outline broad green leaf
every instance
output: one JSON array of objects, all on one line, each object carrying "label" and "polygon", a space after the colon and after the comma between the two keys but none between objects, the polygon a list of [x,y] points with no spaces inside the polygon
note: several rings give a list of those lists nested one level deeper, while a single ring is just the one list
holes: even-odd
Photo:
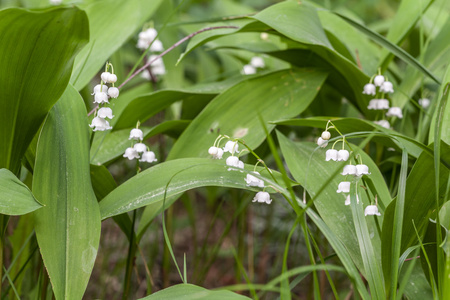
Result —
[{"label": "broad green leaf", "polygon": [[193,99],[199,101],[211,99],[217,94],[207,91],[209,92],[195,92],[179,90],[161,90],[150,94],[141,96],[131,101],[121,114],[114,127],[114,130],[117,130],[136,126],[137,121],[144,122],[152,116],[168,107],[176,101]]},{"label": "broad green leaf", "polygon": [[271,6],[252,17],[273,28],[278,32],[293,40],[304,44],[323,59],[325,61],[333,66],[349,84],[353,94],[351,99],[355,99],[359,109],[367,113],[371,113],[366,109],[368,100],[361,92],[365,83],[369,82],[369,77],[365,74],[352,62],[336,51],[331,45],[321,25],[316,10],[308,5],[292,1],[286,1]]},{"label": "broad green leaf", "polygon": [[[386,39],[394,44],[399,45],[414,27],[418,20],[421,18],[425,11],[434,0],[402,0],[400,5],[397,11],[387,34]],[[379,65],[388,67],[386,66],[392,58],[387,49],[383,49],[382,52]]]},{"label": "broad green leaf", "polygon": [[99,243],[101,222],[98,204],[91,185],[89,158],[89,136],[86,113],[83,100],[75,89],[70,84],[62,97],[52,109],[45,122],[39,139],[33,179],[33,193],[46,206],[34,213],[35,219],[35,230],[41,253],[50,278],[56,299],[82,299],[85,290],[93,268]]},{"label": "broad green leaf", "polygon": [[50,109],[63,93],[69,81],[75,54],[87,43],[89,36],[87,16],[84,12],[76,8],[55,9],[50,11],[32,12],[22,9],[12,8],[0,11],[0,146],[0,168],[6,168],[17,174],[19,170],[21,159],[44,119]]},{"label": "broad green leaf", "polygon": [[[103,219],[118,215],[156,202],[163,202],[166,186],[170,182],[167,191],[167,198],[178,195],[187,190],[205,186],[215,186],[245,189],[253,191],[259,191],[259,189],[247,186],[245,180],[246,174],[235,169],[231,170],[225,163],[224,159],[220,160],[216,160],[201,158],[189,158],[173,160],[158,164],[138,174],[121,185],[103,199],[100,203],[100,210]],[[264,179],[270,176],[265,171],[260,178]],[[253,166],[247,165],[246,169],[252,172]],[[273,172],[277,179],[281,179],[279,173]]]},{"label": "broad green leaf", "polygon": [[[419,157],[410,172],[406,182],[405,198],[400,253],[403,253],[407,249],[417,243],[417,237],[413,225],[413,221],[418,231],[422,232],[432,214],[435,207],[435,176],[433,171],[434,167],[434,157],[429,155],[424,151]],[[386,209],[382,227],[382,246],[381,250],[382,254],[383,270],[389,272],[391,265],[392,255],[391,251],[392,247],[393,224],[396,202],[395,198]],[[449,174],[449,170],[442,166],[440,167],[440,194],[445,191]],[[450,146],[441,143],[441,157],[447,160],[450,160]]]},{"label": "broad green leaf", "polygon": [[[94,0],[86,0],[79,4],[80,8],[85,10],[89,18],[90,39],[88,45],[80,52],[75,61],[74,68],[70,82],[78,90],[82,89],[104,65],[108,58],[128,40],[156,10],[163,0],[129,0],[125,1],[107,0],[100,1]],[[122,81],[126,78],[119,78],[118,82]]]},{"label": "broad green leaf", "polygon": [[[295,179],[301,184],[313,198],[322,186],[337,170],[341,170],[348,163],[342,162],[325,161],[325,150],[321,148],[315,151],[317,145],[308,142],[294,143],[281,134],[278,134],[278,138],[282,152],[290,171]],[[315,199],[314,204],[323,221],[328,225],[333,232],[347,248],[351,257],[360,270],[364,271],[358,240],[353,222],[352,212],[350,207],[344,205],[345,199],[344,195],[336,193],[339,182],[344,181],[345,177],[338,173],[330,182],[320,195]],[[371,158],[353,144],[352,146],[354,151],[362,156],[362,160],[364,164],[368,165],[371,175],[365,180],[371,180],[375,190],[369,189],[372,196],[378,194],[379,205],[381,210],[390,203],[391,199],[388,189],[378,168]],[[376,233],[376,228],[374,222],[369,222],[369,228],[374,234],[372,241],[378,250],[380,246],[379,236]],[[359,196],[364,205],[368,205],[369,200],[364,192],[360,191]],[[381,253],[376,253],[377,260]]]},{"label": "broad green leaf", "polygon": [[[127,147],[131,146],[129,138],[130,130],[133,128],[129,128],[110,132],[100,133],[98,132],[91,147],[91,163],[97,165],[105,164],[123,155]],[[144,138],[146,139],[152,136],[163,133],[173,137],[177,138],[190,123],[190,121],[182,120],[176,120],[172,121],[167,121],[155,126],[151,128],[147,127],[140,127],[144,134]]]},{"label": "broad green leaf", "polygon": [[42,207],[42,206],[36,199],[31,192],[27,186],[23,183],[10,171],[6,169],[0,169],[0,213],[8,215],[22,215],[36,210]]},{"label": "broad green leaf", "polygon": [[208,300],[219,300],[250,299],[248,297],[231,292],[232,291],[218,290],[212,291],[195,285],[189,284],[180,284],[164,289],[146,297],[139,299],[142,300],[171,300],[175,299],[182,300],[195,300],[199,299]]},{"label": "broad green leaf", "polygon": [[[188,127],[175,144],[170,153],[168,159],[184,157],[208,157],[207,149],[212,146],[218,134],[215,130],[220,130],[220,134],[226,134],[232,137],[242,138],[250,148],[254,149],[264,141],[265,135],[259,121],[258,116],[267,121],[283,118],[296,116],[307,108],[312,101],[321,87],[326,77],[325,73],[312,69],[295,69],[280,71],[257,77],[241,82],[214,98]],[[267,129],[272,130],[275,126],[269,124]]]},{"label": "broad green leaf", "polygon": [[376,42],[396,56],[415,68],[430,78],[437,83],[440,84],[440,80],[429,70],[407,52],[398,46],[392,43],[385,38],[379,34],[345,16],[338,14],[338,15],[350,24],[365,34],[370,38]]},{"label": "broad green leaf", "polygon": [[[435,39],[431,41],[424,55],[423,64],[438,75],[445,73],[445,69],[446,65],[441,62],[450,60],[450,43],[446,42],[450,39],[450,20],[449,18]],[[423,74],[412,66],[408,66],[404,74],[405,74],[400,85],[397,89],[402,92],[393,93],[391,98],[393,106],[404,107],[420,87],[423,82]],[[445,76],[441,82],[447,82]]]}]

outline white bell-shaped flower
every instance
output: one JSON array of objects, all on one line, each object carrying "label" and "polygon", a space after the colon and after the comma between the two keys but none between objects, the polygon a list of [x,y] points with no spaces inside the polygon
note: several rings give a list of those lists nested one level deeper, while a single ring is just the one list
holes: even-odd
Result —
[{"label": "white bell-shaped flower", "polygon": [[378,121],[374,121],[374,123],[387,129],[390,129],[390,123],[386,120],[380,120]]},{"label": "white bell-shaped flower", "polygon": [[119,89],[116,87],[112,87],[108,89],[108,95],[112,98],[118,98],[119,94]]},{"label": "white bell-shaped flower", "polygon": [[142,162],[146,162],[151,163],[157,161],[157,159],[155,157],[155,153],[151,151],[147,151],[143,153],[141,158],[140,161]]},{"label": "white bell-shaped flower", "polygon": [[392,93],[394,92],[393,88],[393,84],[391,82],[387,81],[386,81],[382,83],[380,87],[380,92],[388,93]]},{"label": "white bell-shaped flower", "polygon": [[142,50],[146,50],[149,47],[150,43],[149,41],[141,39],[139,39],[137,44],[136,45],[137,48]]},{"label": "white bell-shaped flower", "polygon": [[377,110],[378,108],[378,100],[380,99],[374,99],[370,100],[367,108],[370,110]]},{"label": "white bell-shaped flower", "polygon": [[265,67],[265,63],[263,59],[263,58],[256,56],[251,58],[250,65],[254,67],[255,68],[263,68]]},{"label": "white bell-shaped flower", "polygon": [[[247,186],[255,186],[263,188],[264,186],[264,181],[248,173],[245,179]],[[253,173],[259,175],[260,175],[260,173],[255,171],[251,173]]]},{"label": "white bell-shaped flower", "polygon": [[210,147],[208,151],[209,154],[215,159],[221,159],[223,155],[223,153],[224,153],[222,149],[217,147]]},{"label": "white bell-shaped flower", "polygon": [[323,148],[327,147],[328,143],[328,140],[325,140],[321,137],[319,137],[317,141],[317,145]]},{"label": "white bell-shaped flower", "polygon": [[110,74],[111,76],[111,73],[109,72],[103,72],[101,75],[101,77],[102,81],[106,83],[107,81],[108,83],[108,78]]},{"label": "white bell-shaped flower", "polygon": [[379,213],[378,208],[376,205],[370,205],[366,207],[364,212],[365,216],[370,215],[374,215],[381,216],[381,213]]},{"label": "white bell-shaped flower", "polygon": [[326,151],[326,161],[331,161],[329,160],[337,161],[338,159],[338,151],[334,149],[330,149]]},{"label": "white bell-shaped flower", "polygon": [[426,98],[423,98],[418,100],[419,105],[423,106],[421,107],[425,109],[429,107],[431,101],[430,100]]},{"label": "white bell-shaped flower", "polygon": [[94,97],[94,103],[109,103],[108,99],[108,95],[104,92],[98,92],[100,93],[96,93]]},{"label": "white bell-shaped flower", "polygon": [[357,171],[357,170],[355,165],[347,165],[345,167],[344,165],[343,173],[342,171],[341,175],[356,175]]},{"label": "white bell-shaped flower", "polygon": [[104,85],[101,85],[99,84],[95,86],[93,91],[93,95],[94,95],[101,92],[107,93],[108,91],[108,86]]},{"label": "white bell-shaped flower", "polygon": [[156,38],[156,37],[158,33],[156,29],[152,28],[148,28],[148,29],[139,33],[139,39],[150,41],[151,41]]},{"label": "white bell-shaped flower", "polygon": [[[151,69],[153,74],[156,75],[164,75],[166,72],[165,66],[163,61],[161,57],[157,58],[159,57],[156,55],[151,55],[148,61],[151,62]],[[150,80],[151,78],[150,74],[149,73],[148,76]]]},{"label": "white bell-shaped flower", "polygon": [[380,110],[389,109],[389,101],[386,99],[379,99],[379,101],[377,103],[377,109]]},{"label": "white bell-shaped flower", "polygon": [[130,160],[132,160],[136,158],[139,158],[139,155],[137,151],[132,147],[128,147],[125,151],[124,155],[122,156],[128,158]]},{"label": "white bell-shaped flower", "polygon": [[151,44],[150,49],[150,51],[155,52],[160,52],[164,51],[164,48],[162,42],[160,40],[156,40]]},{"label": "white bell-shaped flower", "polygon": [[234,167],[238,167],[239,165],[239,161],[240,161],[238,157],[234,156],[229,156],[226,160],[226,165]]},{"label": "white bell-shaped flower", "polygon": [[112,129],[112,128],[109,123],[109,122],[102,118],[97,116],[93,118],[91,125],[88,125],[92,128],[94,128],[93,131],[103,131],[107,130]]},{"label": "white bell-shaped flower", "polygon": [[104,119],[105,118],[113,119],[112,118],[114,117],[112,113],[112,109],[108,107],[103,107],[99,109],[97,113],[97,116]]},{"label": "white bell-shaped flower", "polygon": [[402,109],[399,107],[391,107],[386,114],[386,116],[390,117],[394,117],[403,118]]},{"label": "white bell-shaped flower", "polygon": [[347,181],[344,181],[339,183],[337,193],[349,193],[350,191],[350,185],[351,183]]},{"label": "white bell-shaped flower", "polygon": [[363,94],[370,95],[374,95],[372,96],[376,95],[376,88],[374,84],[369,83],[364,86]]},{"label": "white bell-shaped flower", "polygon": [[272,199],[270,199],[270,194],[268,192],[264,192],[260,191],[262,192],[258,192],[253,199],[252,202],[265,203],[270,204],[272,201]]},{"label": "white bell-shaped flower", "polygon": [[115,83],[117,80],[117,76],[114,74],[109,74],[107,77],[107,81],[105,82],[110,83]]},{"label": "white bell-shaped flower", "polygon": [[385,82],[385,80],[384,76],[380,75],[376,75],[378,76],[375,76],[374,81],[374,85],[379,87],[380,86]]},{"label": "white bell-shaped flower", "polygon": [[[347,206],[351,204],[351,199],[350,195],[347,195],[345,202],[346,207]],[[357,202],[359,205],[359,199],[358,195],[356,195]]]},{"label": "white bell-shaped flower", "polygon": [[143,153],[147,151],[147,146],[145,144],[141,143],[137,143],[134,145],[134,149],[139,153]]},{"label": "white bell-shaped flower", "polygon": [[132,129],[130,132],[129,140],[133,139],[136,140],[141,140],[142,142],[143,138],[143,134],[142,130],[138,129],[134,128],[136,129]]},{"label": "white bell-shaped flower", "polygon": [[370,175],[369,169],[367,165],[363,164],[359,164],[357,165],[356,166],[356,176]]},{"label": "white bell-shaped flower", "polygon": [[324,140],[329,140],[331,137],[331,133],[328,131],[324,131],[323,133],[322,131],[321,138]]},{"label": "white bell-shaped flower", "polygon": [[244,65],[242,70],[242,74],[247,75],[255,74],[256,73],[256,69],[253,66],[249,65]]},{"label": "white bell-shaped flower", "polygon": [[347,161],[349,157],[349,152],[346,150],[339,150],[338,153],[337,161]]},{"label": "white bell-shaped flower", "polygon": [[224,152],[230,152],[231,154],[238,153],[239,153],[238,148],[238,142],[234,141],[228,141],[225,145],[223,149]]}]

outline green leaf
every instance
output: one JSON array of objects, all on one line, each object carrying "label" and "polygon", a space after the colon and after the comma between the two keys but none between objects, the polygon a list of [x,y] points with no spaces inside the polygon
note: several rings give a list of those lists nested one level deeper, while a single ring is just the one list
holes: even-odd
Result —
[{"label": "green leaf", "polygon": [[68,8],[39,12],[30,12],[22,9],[13,8],[0,11],[0,145],[0,168],[6,168],[18,175],[21,159],[48,112],[65,90],[69,80],[75,55],[87,42],[89,36],[88,27],[88,21],[85,13],[77,8]]},{"label": "green leaf", "polygon": [[234,293],[230,291],[221,290],[217,291],[212,291],[195,285],[189,284],[180,284],[164,289],[146,297],[139,299],[142,300],[171,300],[175,299],[180,300],[195,300],[199,299],[210,300],[223,300],[246,299],[250,299],[248,297]]},{"label": "green leaf", "polygon": [[[387,34],[386,39],[396,45],[400,45],[400,44],[411,31],[413,29],[417,22],[423,15],[425,11],[435,0],[423,0],[419,1],[415,0],[402,0],[400,5],[397,11]],[[380,59],[380,66],[386,66],[392,58],[387,49],[383,49]]]},{"label": "green leaf", "polygon": [[[107,0],[100,1],[94,0],[88,0],[80,3],[79,6],[86,11],[89,18],[89,23],[90,37],[89,44],[80,53],[75,60],[74,69],[70,81],[73,86],[78,90],[84,87],[92,78],[105,64],[106,60],[130,38],[154,12],[163,0],[129,0],[125,1]],[[126,78],[118,78],[119,82],[123,81]]]},{"label": "green leaf", "polygon": [[363,86],[369,81],[369,77],[360,70],[357,65],[335,50],[327,38],[315,9],[301,2],[285,1],[271,6],[254,16],[253,18],[258,20],[271,27],[280,33],[293,40],[301,43],[305,45],[324,60],[335,68],[350,86],[353,94],[351,100],[355,99],[358,106],[363,112],[372,113],[366,109],[368,100],[362,93]]},{"label": "green leaf", "polygon": [[440,85],[440,80],[424,66],[408,53],[404,50],[398,46],[390,42],[385,38],[379,34],[362,25],[343,15],[337,14],[338,15],[350,24],[365,34],[370,38],[376,42],[396,56],[401,59],[405,62],[414,67]]},{"label": "green leaf", "polygon": [[432,123],[430,127],[429,143],[433,143],[435,139],[436,129],[436,121],[440,122],[439,134],[439,138],[446,143],[450,145],[450,105],[448,105],[448,101],[450,90],[450,67],[449,65],[443,79],[444,84],[441,86],[438,97],[438,103],[437,108],[433,117]]},{"label": "green leaf", "polygon": [[42,207],[42,206],[35,198],[32,193],[25,184],[20,181],[13,173],[6,169],[0,169],[0,213],[8,215],[22,215],[36,210]]},{"label": "green leaf", "polygon": [[[281,134],[278,134],[278,138],[282,152],[290,171],[295,179],[301,184],[312,197],[315,197],[323,185],[333,174],[342,169],[347,162],[338,163],[325,161],[325,150],[320,148],[316,152],[317,145],[308,142],[294,143]],[[314,201],[314,205],[324,221],[345,246],[348,250],[351,257],[360,270],[364,272],[362,260],[359,247],[359,241],[356,235],[351,209],[344,205],[345,200],[345,196],[336,193],[339,182],[344,181],[344,176],[338,174],[329,183],[318,197]],[[390,203],[391,199],[389,191],[378,168],[369,156],[355,146],[351,145],[357,154],[361,155],[364,164],[368,165],[371,174],[366,180],[370,179],[373,183],[375,190],[370,190],[373,195],[377,194],[381,210]],[[375,233],[372,242],[379,247],[380,245],[378,234],[376,234],[375,224],[372,222],[368,225]],[[370,202],[365,193],[361,193],[359,197],[366,206]],[[381,255],[376,252],[376,256]]]},{"label": "green leaf", "polygon": [[85,290],[93,268],[99,243],[101,222],[98,204],[91,185],[89,158],[89,134],[85,107],[82,98],[70,84],[62,97],[52,109],[48,116],[44,125],[39,139],[33,181],[33,192],[40,201],[46,206],[34,213],[36,234],[41,253],[50,278],[56,299],[82,299]]},{"label": "green leaf", "polygon": [[[167,183],[173,178],[168,188],[166,197],[168,198],[194,188],[208,186],[215,186],[245,189],[253,191],[259,191],[259,189],[247,186],[245,180],[245,173],[235,170],[227,170],[229,169],[224,160],[216,160],[201,158],[187,158],[168,161],[154,166],[138,174],[121,185],[103,199],[100,203],[100,208],[102,219],[104,219],[133,210],[137,208],[158,202],[162,203]],[[246,170],[253,170],[253,166],[246,165]],[[273,171],[274,175],[280,179],[279,173]],[[262,179],[269,177],[266,174]]]},{"label": "green leaf", "polygon": [[[244,139],[246,143],[250,148],[254,149],[265,140],[265,134],[258,120],[258,114],[265,120],[270,120],[293,117],[305,110],[313,100],[326,78],[326,74],[314,69],[295,69],[280,71],[257,77],[238,83],[212,100],[205,108],[191,123],[175,144],[170,153],[168,159],[184,157],[208,157],[207,149],[212,145],[217,137],[217,129],[223,134]],[[267,129],[272,130],[275,126],[269,124]]]}]

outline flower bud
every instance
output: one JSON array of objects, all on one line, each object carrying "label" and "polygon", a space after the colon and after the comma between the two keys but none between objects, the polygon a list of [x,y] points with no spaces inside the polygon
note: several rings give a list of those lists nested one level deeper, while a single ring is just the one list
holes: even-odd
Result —
[{"label": "flower bud", "polygon": [[321,138],[324,140],[329,140],[331,137],[331,133],[328,131],[324,131],[323,133],[322,131]]}]

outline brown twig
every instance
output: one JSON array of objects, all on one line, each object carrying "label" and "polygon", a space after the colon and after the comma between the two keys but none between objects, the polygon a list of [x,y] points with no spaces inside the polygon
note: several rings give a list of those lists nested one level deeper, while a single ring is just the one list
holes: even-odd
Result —
[{"label": "brown twig", "polygon": [[[223,29],[228,28],[233,29],[237,29],[240,27],[234,26],[217,26],[213,27],[208,27],[192,33],[178,41],[166,50],[157,56],[152,60],[144,64],[145,65],[136,71],[120,85],[118,87],[119,90],[127,83],[136,76],[148,67],[154,62],[162,57],[166,54],[174,49],[186,41],[197,35],[206,31],[208,31],[218,29]],[[98,105],[88,113],[89,117],[98,107]]]}]

